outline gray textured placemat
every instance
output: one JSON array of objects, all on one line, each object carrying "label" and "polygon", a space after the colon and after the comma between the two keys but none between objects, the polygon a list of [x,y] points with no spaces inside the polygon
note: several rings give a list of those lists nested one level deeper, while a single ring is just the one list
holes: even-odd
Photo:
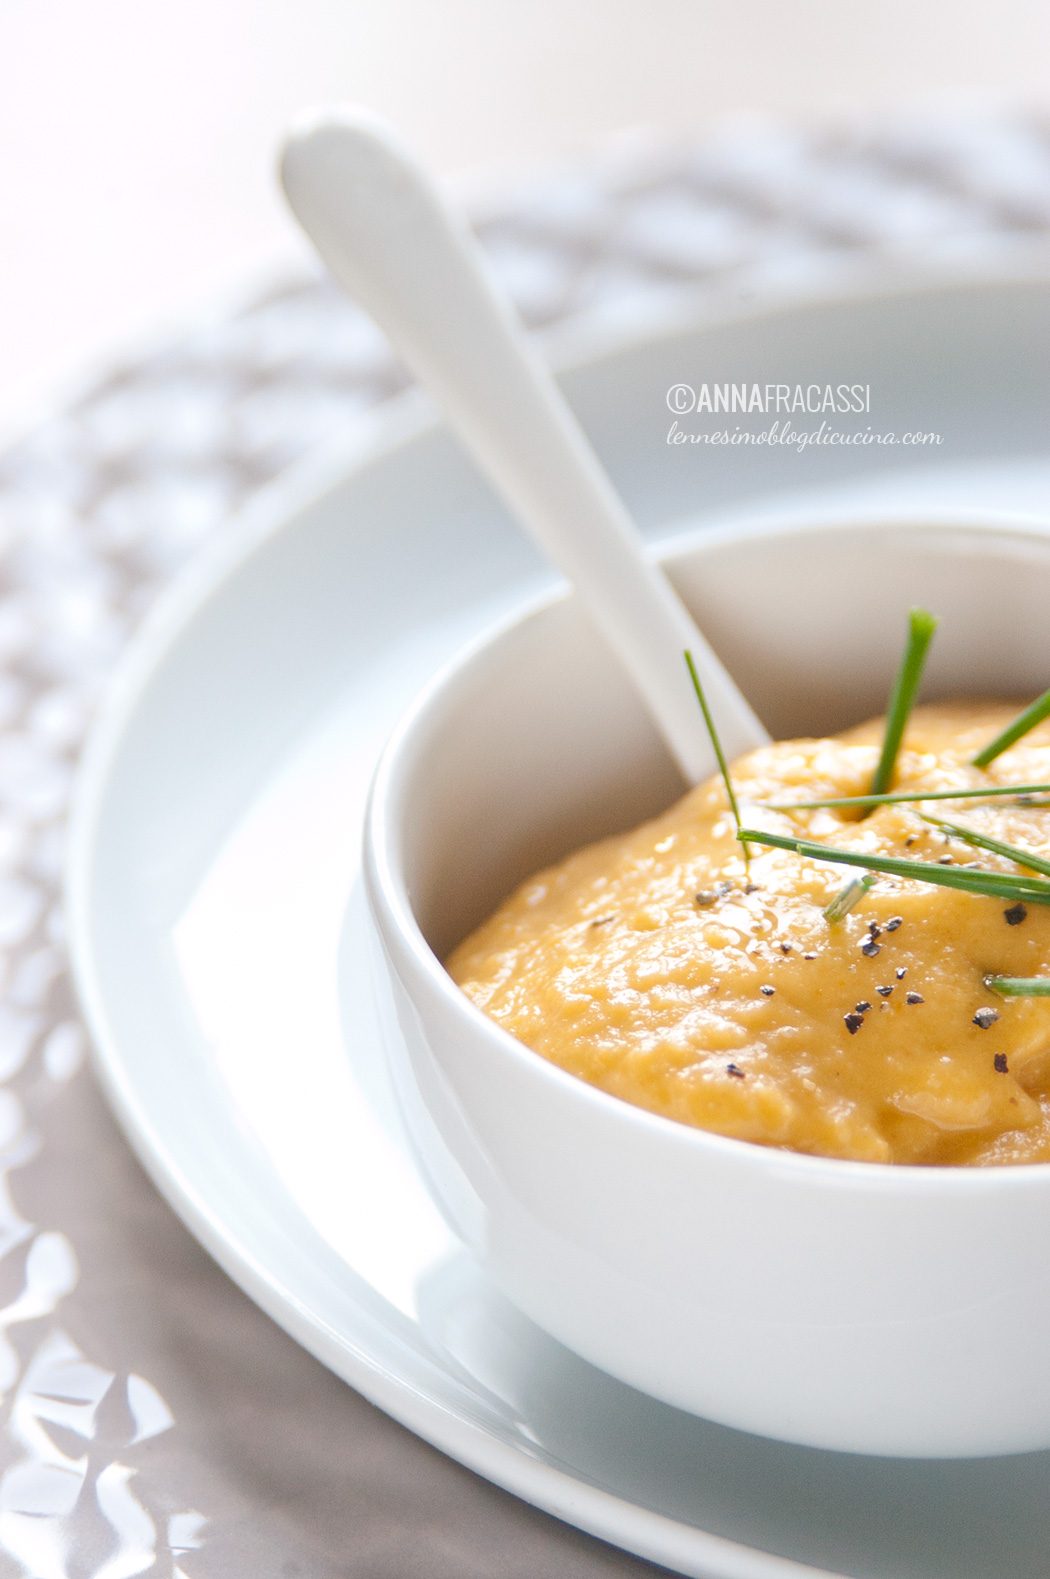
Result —
[{"label": "gray textured placemat", "polygon": [[[481,1481],[386,1419],[294,1345],[227,1282],[159,1199],[132,1159],[84,1066],[85,1042],[64,971],[57,891],[69,777],[102,682],[142,611],[202,539],[211,537],[261,484],[402,386],[404,378],[378,333],[321,278],[290,278],[112,370],[0,456],[0,972],[0,1472],[0,1573],[42,1579],[124,1579],[146,1572],[197,1579],[415,1579],[578,1579],[656,1570],[563,1526]],[[494,265],[535,327],[583,314],[616,321],[739,279],[752,285],[846,254],[916,255],[1018,247],[1050,235],[1050,132],[1037,120],[1004,114],[795,130],[752,123],[696,148],[647,148],[545,181],[478,219]]]}]

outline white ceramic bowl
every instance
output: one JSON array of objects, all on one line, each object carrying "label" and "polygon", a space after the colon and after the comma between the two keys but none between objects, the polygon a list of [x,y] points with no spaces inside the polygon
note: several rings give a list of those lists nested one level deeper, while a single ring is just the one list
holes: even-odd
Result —
[{"label": "white ceramic bowl", "polygon": [[[983,1170],[875,1166],[782,1153],[694,1130],[620,1102],[557,1069],[489,1022],[449,980],[439,961],[526,874],[584,842],[634,823],[670,802],[682,787],[640,706],[569,597],[531,609],[437,678],[388,745],[375,779],[366,830],[366,883],[392,986],[390,1056],[407,1125],[437,1202],[507,1295],[538,1324],[594,1364],[673,1405],[745,1430],[823,1448],[893,1455],[965,1457],[1050,1446],[1050,1165]],[[912,521],[706,533],[666,562],[687,603],[776,736],[833,731],[882,709],[913,603],[941,614],[925,695],[1027,696],[1047,686],[1050,667],[1050,535],[1037,524]]]}]

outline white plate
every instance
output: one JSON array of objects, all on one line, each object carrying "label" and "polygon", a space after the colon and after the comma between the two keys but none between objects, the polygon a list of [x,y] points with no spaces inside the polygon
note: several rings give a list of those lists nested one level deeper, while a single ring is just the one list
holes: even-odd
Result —
[{"label": "white plate", "polygon": [[[735,1579],[821,1573],[861,1579],[1029,1579],[1044,1572],[1050,1537],[1050,1454],[979,1463],[915,1464],[834,1456],[763,1442],[677,1414],[592,1370],[533,1328],[492,1291],[443,1226],[403,1151],[377,1055],[370,948],[357,875],[362,802],[377,748],[410,694],[469,637],[544,584],[548,577],[443,433],[412,403],[389,416],[386,443],[365,460],[342,456],[282,483],[166,601],[129,656],[84,766],[72,841],[69,914],[75,971],[108,1094],[139,1155],[178,1213],[236,1281],[292,1335],[384,1409],[477,1471],[566,1520],[683,1573]],[[1050,509],[1049,284],[1017,277],[847,292],[668,331],[578,362],[565,384],[646,532],[660,537],[705,516],[912,502]],[[942,430],[937,452],[810,451],[667,448],[667,386],[704,380],[870,382],[873,426]]]}]

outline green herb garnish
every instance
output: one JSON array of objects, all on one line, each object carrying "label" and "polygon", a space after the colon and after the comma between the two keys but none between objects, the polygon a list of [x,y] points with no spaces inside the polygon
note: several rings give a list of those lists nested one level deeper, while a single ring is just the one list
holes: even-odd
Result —
[{"label": "green herb garnish", "polygon": [[1002,997],[1027,997],[1050,996],[1050,977],[1033,977],[1027,978],[996,975],[985,975],[984,985]]},{"label": "green herb garnish", "polygon": [[[703,716],[724,784],[739,839],[741,832],[741,817],[726,758],[718,734],[695,664],[691,651],[685,650],[684,657]],[[747,842],[742,840],[745,864],[750,864],[750,852]]]},{"label": "green herb garnish", "polygon": [[872,780],[871,794],[880,794],[887,791],[891,783],[906,723],[911,712],[920,683],[928,650],[938,623],[936,617],[924,610],[917,608],[910,610],[908,634],[905,650],[888,706],[886,725],[881,754]]},{"label": "green herb garnish", "polygon": [[852,879],[844,885],[823,910],[824,917],[830,923],[834,923],[842,919],[849,913],[872,886],[876,879],[869,873],[863,877]]},{"label": "green herb garnish", "polygon": [[1029,878],[1003,873],[991,873],[860,851],[845,850],[815,842],[748,828],[740,828],[736,836],[741,840],[791,851],[802,857],[834,864],[860,866],[875,871],[986,896],[1005,898],[1039,904],[1050,904],[1050,881],[1035,877]]},{"label": "green herb garnish", "polygon": [[1005,750],[1047,718],[1050,714],[1050,688],[1025,709],[997,736],[972,759],[974,766],[986,767]]},{"label": "green herb garnish", "polygon": [[862,809],[887,804],[902,804],[941,800],[986,798],[1044,794],[1050,794],[1050,783],[1037,785],[989,786],[978,788],[921,792],[902,792],[826,798],[808,801],[763,803],[767,809],[779,811],[848,808]]},{"label": "green herb garnish", "polygon": [[973,847],[990,852],[1034,871],[1050,876],[1050,861],[1020,847],[1014,846],[964,826],[921,814],[922,820]]}]

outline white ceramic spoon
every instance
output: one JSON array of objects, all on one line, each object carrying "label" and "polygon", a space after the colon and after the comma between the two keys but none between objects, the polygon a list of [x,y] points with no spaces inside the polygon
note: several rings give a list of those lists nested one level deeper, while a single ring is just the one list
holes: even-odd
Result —
[{"label": "white ceramic spoon", "polygon": [[385,126],[360,113],[324,113],[292,128],[283,152],[280,175],[292,210],[336,279],[367,308],[429,391],[515,516],[565,575],[629,673],[688,781],[709,775],[715,764],[683,660],[683,649],[692,649],[726,752],[731,758],[768,740],[767,732],[699,631],[661,569],[648,557],[622,503],[560,391],[509,306],[491,282],[479,248],[462,220],[450,209],[428,175]]}]

